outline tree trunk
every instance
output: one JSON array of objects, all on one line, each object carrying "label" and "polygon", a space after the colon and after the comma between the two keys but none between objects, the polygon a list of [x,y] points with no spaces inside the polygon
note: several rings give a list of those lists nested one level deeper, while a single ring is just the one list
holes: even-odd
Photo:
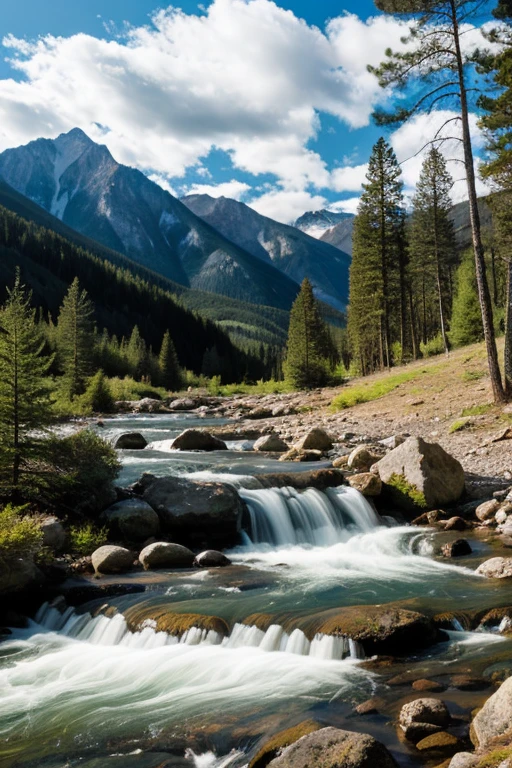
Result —
[{"label": "tree trunk", "polygon": [[494,399],[495,403],[506,402],[506,397],[502,382],[499,364],[494,330],[492,304],[487,280],[483,246],[481,237],[480,222],[477,199],[473,156],[469,123],[467,97],[464,73],[464,67],[460,44],[460,35],[457,14],[456,0],[450,0],[456,53],[461,103],[462,134],[469,204],[470,219],[475,262],[477,283],[490,376]]},{"label": "tree trunk", "polygon": [[438,216],[438,200],[436,187],[434,185],[434,243],[436,266],[436,274],[438,294],[441,333],[446,355],[449,355],[449,348],[446,330],[445,315],[443,301],[443,289],[441,275],[441,271],[439,247]]},{"label": "tree trunk", "polygon": [[512,398],[512,258],[507,261],[507,286],[506,309],[505,336],[504,366],[505,384],[505,392],[508,398]]}]

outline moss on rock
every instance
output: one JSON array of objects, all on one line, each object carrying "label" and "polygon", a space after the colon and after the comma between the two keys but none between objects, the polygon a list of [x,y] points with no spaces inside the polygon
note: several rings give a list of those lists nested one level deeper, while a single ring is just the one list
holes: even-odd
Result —
[{"label": "moss on rock", "polygon": [[304,736],[322,728],[323,726],[313,720],[307,720],[274,735],[271,739],[266,742],[249,763],[249,768],[265,768],[279,753],[284,748],[294,743]]}]

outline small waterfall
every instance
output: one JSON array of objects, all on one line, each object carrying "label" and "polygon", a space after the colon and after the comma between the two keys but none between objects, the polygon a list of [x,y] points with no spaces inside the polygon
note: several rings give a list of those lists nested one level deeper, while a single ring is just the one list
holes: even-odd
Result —
[{"label": "small waterfall", "polygon": [[357,533],[366,533],[380,526],[382,522],[372,507],[358,491],[346,486],[330,488],[323,492],[310,488],[302,492],[289,487],[256,490],[240,489],[239,493],[246,503],[250,519],[250,529],[247,533],[248,543],[255,545],[267,544],[276,547],[300,545],[327,546],[346,541]]},{"label": "small waterfall", "polygon": [[35,622],[47,630],[57,632],[70,638],[96,645],[128,647],[147,650],[168,645],[209,646],[215,645],[231,649],[252,647],[268,652],[282,652],[325,660],[361,659],[365,658],[362,646],[349,638],[325,635],[317,633],[311,642],[299,628],[295,629],[289,634],[279,625],[271,625],[265,632],[254,625],[235,624],[230,634],[226,638],[214,631],[192,627],[180,636],[174,636],[162,631],[156,631],[149,620],[140,631],[131,632],[122,613],[110,617],[99,615],[93,618],[90,613],[76,614],[71,606],[62,613],[55,607],[45,602],[40,608],[35,617]]}]

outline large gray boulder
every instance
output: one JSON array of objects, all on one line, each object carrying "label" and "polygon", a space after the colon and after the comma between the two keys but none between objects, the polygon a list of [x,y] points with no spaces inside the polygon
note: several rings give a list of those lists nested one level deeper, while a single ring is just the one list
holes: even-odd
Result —
[{"label": "large gray boulder", "polygon": [[499,579],[512,578],[512,558],[498,557],[494,557],[485,561],[477,568],[476,573],[489,578],[497,578]]},{"label": "large gray boulder", "polygon": [[40,524],[40,528],[43,535],[42,545],[48,548],[54,552],[61,552],[64,548],[67,539],[66,532],[62,524],[58,518],[53,516],[44,518]]},{"label": "large gray boulder", "polygon": [[184,568],[191,567],[194,561],[194,554],[187,548],[178,544],[163,542],[156,542],[145,547],[139,555],[139,559],[145,570],[149,570],[163,568]]},{"label": "large gray boulder", "polygon": [[132,565],[134,560],[134,556],[132,552],[122,547],[113,545],[105,545],[94,551],[92,555],[92,564],[96,573],[110,574],[122,572],[128,570]]},{"label": "large gray boulder", "polygon": [[176,541],[198,548],[224,549],[237,543],[242,515],[245,507],[235,488],[229,485],[217,482],[194,482],[182,477],[171,477],[159,478],[146,474],[139,484],[142,488],[144,500],[156,511],[160,519],[162,530]]},{"label": "large gray boulder", "polygon": [[509,677],[491,697],[486,702],[474,718],[472,725],[471,737],[476,746],[482,748],[487,746],[492,740],[509,732],[512,728],[512,677]]},{"label": "large gray boulder", "polygon": [[370,735],[351,732],[331,727],[326,727],[304,736],[282,751],[281,755],[269,762],[269,768],[378,768],[396,768],[396,763],[384,746]]},{"label": "large gray boulder", "polygon": [[206,550],[195,557],[193,564],[194,566],[202,568],[219,567],[225,567],[231,565],[231,560],[222,553],[216,550]]},{"label": "large gray boulder", "polygon": [[108,526],[111,533],[129,541],[144,541],[149,538],[158,535],[160,528],[159,516],[147,502],[139,498],[133,498],[120,501],[110,507],[102,513],[100,520]]},{"label": "large gray boulder", "polygon": [[172,448],[176,450],[187,451],[199,450],[203,451],[228,450],[225,442],[205,431],[193,429],[187,429],[182,433],[173,441]]},{"label": "large gray boulder", "polygon": [[254,445],[254,451],[267,452],[283,453],[289,450],[289,446],[277,435],[273,433],[268,435],[264,435],[257,440]]},{"label": "large gray boulder", "polygon": [[145,438],[139,433],[133,432],[131,433],[124,433],[118,437],[114,444],[114,449],[131,450],[143,450],[148,444]]},{"label": "large gray boulder", "polygon": [[433,698],[420,698],[405,704],[400,711],[399,720],[399,724],[406,738],[414,743],[418,742],[424,738],[436,732],[443,730],[450,722],[450,715],[446,706],[441,700]]},{"label": "large gray boulder", "polygon": [[450,455],[438,444],[428,443],[421,438],[411,437],[379,461],[372,467],[372,471],[376,471],[396,504],[404,509],[413,511],[418,508],[435,509],[459,500],[464,490],[465,481],[463,468],[457,460]]},{"label": "large gray boulder", "polygon": [[331,450],[333,447],[333,441],[330,435],[326,431],[317,427],[312,429],[301,439],[293,446],[299,450],[317,450],[324,452]]}]

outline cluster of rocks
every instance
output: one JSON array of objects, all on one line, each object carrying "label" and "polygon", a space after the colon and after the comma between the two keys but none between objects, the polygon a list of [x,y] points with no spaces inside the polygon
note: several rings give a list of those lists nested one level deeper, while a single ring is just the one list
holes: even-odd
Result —
[{"label": "cluster of rocks", "polygon": [[214,550],[206,550],[196,555],[188,548],[179,544],[160,541],[155,541],[143,547],[138,555],[129,549],[116,545],[105,545],[94,551],[91,558],[93,567],[96,574],[114,574],[128,571],[134,566],[140,565],[146,570],[191,568],[196,567],[200,568],[223,567],[230,565],[231,561],[221,552]]}]

